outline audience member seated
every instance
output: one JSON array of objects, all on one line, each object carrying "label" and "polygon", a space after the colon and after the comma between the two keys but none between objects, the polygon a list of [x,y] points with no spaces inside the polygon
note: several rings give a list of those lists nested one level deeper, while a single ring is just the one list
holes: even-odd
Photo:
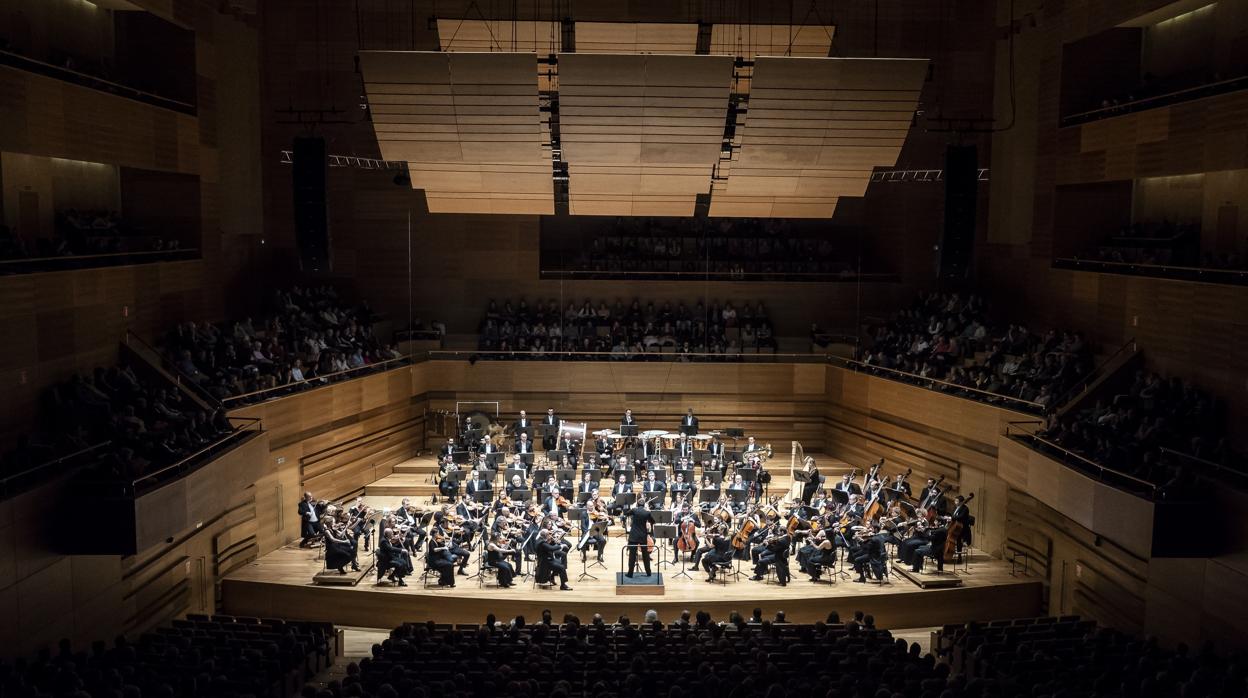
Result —
[{"label": "audience member seated", "polygon": [[570,301],[562,313],[556,300],[538,301],[532,309],[523,298],[516,303],[490,301],[480,329],[479,348],[483,351],[509,353],[505,356],[488,355],[484,358],[558,359],[558,352],[575,352],[578,360],[638,360],[657,359],[660,352],[673,353],[686,361],[727,360],[744,352],[755,353],[761,349],[775,350],[778,345],[766,310],[762,303],[745,303],[739,311],[731,301],[721,304],[715,300],[708,309],[700,300],[689,307],[683,302],[664,301],[659,305],[634,299],[627,307],[618,297],[610,307],[604,299],[595,303],[587,298],[579,305]]},{"label": "audience member seated", "polygon": [[175,252],[183,249],[180,241],[167,235],[155,234],[151,231],[138,230],[128,224],[114,211],[82,211],[74,209],[64,209],[55,214],[53,235],[49,237],[19,234],[6,226],[0,226],[0,259],[7,260],[38,259],[155,252]]},{"label": "audience member seated", "polygon": [[231,696],[259,696],[282,697],[290,694],[286,686],[302,684],[333,663],[337,643],[335,627],[328,623],[214,616],[192,616],[130,639],[120,635],[110,644],[102,640],[93,642],[89,650],[74,647],[63,639],[56,651],[45,651],[32,659],[20,659],[12,666],[0,660],[0,696],[72,696],[76,698]]},{"label": "audience member seated", "polygon": [[1081,123],[1176,103],[1215,95],[1243,88],[1243,83],[1248,77],[1243,74],[1224,75],[1217,71],[1206,71],[1200,70],[1159,78],[1150,73],[1144,74],[1137,83],[1113,94],[1104,95],[1093,99],[1063,118],[1072,123]]},{"label": "audience member seated", "polygon": [[166,388],[141,379],[127,366],[97,369],[90,375],[75,375],[67,382],[50,388],[45,395],[46,422],[55,426],[55,431],[45,434],[33,434],[22,439],[17,448],[4,456],[2,476],[18,474],[58,458],[107,442],[109,446],[90,452],[96,475],[111,479],[132,480],[162,467],[175,463],[220,440],[232,431],[223,411],[208,412],[173,387]]},{"label": "audience member seated", "polygon": [[[1033,403],[1029,409],[1045,412],[1056,407],[1056,400],[1092,370],[1092,354],[1081,333],[1050,330],[1043,335],[1032,334],[1024,324],[1010,324],[997,330],[989,326],[983,300],[975,295],[934,292],[920,295],[910,308],[900,311],[893,320],[872,329],[869,347],[861,351],[859,358],[869,371],[876,367],[893,371],[879,371],[884,375],[910,379],[922,385],[978,399],[994,400],[984,392]],[[976,391],[959,391],[958,387],[972,388]],[[937,379],[947,384],[928,383]]]},{"label": "audience member seated", "polygon": [[230,323],[215,324],[188,322],[180,324],[168,334],[164,348],[175,369],[207,390],[219,400],[285,386],[291,391],[316,387],[351,369],[359,369],[402,356],[392,344],[382,344],[374,337],[373,326],[376,318],[366,302],[357,304],[341,299],[331,286],[276,291],[271,300],[269,313],[258,322],[249,317]]},{"label": "audience member seated", "polygon": [[1214,398],[1188,381],[1139,370],[1128,389],[1109,400],[1097,400],[1093,406],[1061,420],[1054,420],[1039,436],[1097,463],[1160,486],[1172,496],[1180,496],[1182,489],[1196,485],[1194,474],[1180,459],[1163,457],[1165,448],[1241,471],[1241,460],[1229,447],[1222,418]]},{"label": "audience member seated", "polygon": [[1155,638],[1142,638],[1108,628],[1098,628],[1095,622],[1079,620],[1076,615],[1057,618],[1028,618],[945,626],[936,636],[934,649],[947,659],[967,688],[978,686],[976,695],[1085,696],[1241,696],[1248,693],[1242,656],[1218,656],[1209,645],[1195,654],[1183,643],[1170,650],[1162,647]]},{"label": "audience member seated", "polygon": [[628,217],[616,219],[613,230],[596,237],[577,255],[564,262],[561,254],[557,268],[564,270],[644,274],[648,272],[673,273],[769,274],[853,274],[854,265],[837,255],[844,252],[830,240],[799,229],[795,221],[780,219],[737,219]]}]

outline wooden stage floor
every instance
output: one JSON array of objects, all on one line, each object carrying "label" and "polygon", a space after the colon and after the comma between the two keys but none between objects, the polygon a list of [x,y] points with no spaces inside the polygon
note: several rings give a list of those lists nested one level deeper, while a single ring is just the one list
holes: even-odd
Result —
[{"label": "wooden stage floor", "polygon": [[[598,580],[576,580],[582,570],[578,553],[570,556],[570,591],[532,587],[532,582],[518,579],[516,588],[479,587],[477,580],[459,576],[455,588],[422,588],[418,574],[408,578],[408,586],[374,585],[375,573],[368,574],[356,587],[313,585],[311,577],[322,569],[316,551],[291,545],[273,552],[228,575],[221,583],[222,612],[238,615],[328,620],[341,625],[388,628],[405,621],[431,620],[456,623],[480,623],[489,612],[503,619],[520,614],[537,619],[543,609],[550,609],[557,619],[570,612],[585,620],[598,613],[611,620],[623,613],[638,621],[647,609],[656,609],[664,621],[678,616],[682,610],[706,610],[719,620],[735,610],[747,615],[757,606],[769,617],[781,609],[792,622],[811,622],[824,619],[830,610],[837,610],[844,620],[857,609],[874,615],[880,627],[920,627],[978,619],[1031,616],[1040,614],[1042,589],[1039,579],[1011,576],[1009,564],[974,550],[968,568],[957,573],[963,584],[955,588],[925,590],[895,575],[884,585],[841,579],[835,583],[815,583],[797,572],[787,586],[747,580],[748,570],[738,581],[710,584],[701,571],[689,570],[690,578],[676,577],[681,565],[670,565],[663,571],[666,584],[663,596],[617,596],[615,589],[615,572],[620,569],[621,538],[608,540],[607,569],[589,569]],[[475,556],[468,573],[476,571]]]}]

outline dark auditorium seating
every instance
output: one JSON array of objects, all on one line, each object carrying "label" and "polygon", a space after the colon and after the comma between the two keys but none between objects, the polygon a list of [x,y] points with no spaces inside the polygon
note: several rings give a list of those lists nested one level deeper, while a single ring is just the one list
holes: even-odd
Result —
[{"label": "dark auditorium seating", "polygon": [[98,698],[115,695],[128,697],[253,696],[260,698],[285,698],[296,694],[300,686],[333,663],[338,651],[337,631],[331,623],[194,615],[141,635],[131,642],[119,636],[111,646],[99,640],[87,651],[73,648],[63,640],[57,652],[45,652],[34,660],[20,660],[11,666],[0,662],[0,696],[68,696]]}]

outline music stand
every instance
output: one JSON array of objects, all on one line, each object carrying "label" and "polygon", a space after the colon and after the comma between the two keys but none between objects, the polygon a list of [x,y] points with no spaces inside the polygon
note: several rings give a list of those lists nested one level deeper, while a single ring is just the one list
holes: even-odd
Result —
[{"label": "music stand", "polygon": [[698,500],[699,504],[712,504],[718,501],[719,497],[719,493],[718,489],[699,489]]},{"label": "music stand", "polygon": [[699,432],[699,427],[696,425],[682,425],[678,428],[678,433],[687,436],[696,436]]},{"label": "music stand", "polygon": [[546,451],[546,459],[548,463],[552,463],[556,464],[560,463],[560,454],[564,453],[566,452],[551,449]]},{"label": "music stand", "polygon": [[531,469],[534,463],[535,455],[532,451],[519,454],[522,462]]},{"label": "music stand", "polygon": [[504,471],[504,476],[506,483],[510,483],[513,477],[519,476],[523,483],[527,478],[526,470],[509,468]]},{"label": "music stand", "polygon": [[583,505],[591,498],[592,494],[591,492],[582,492],[578,491],[576,495],[576,501],[583,509]]},{"label": "music stand", "polygon": [[[665,502],[665,497],[666,493],[664,491],[652,492],[643,492],[639,495],[647,501],[647,508],[651,509],[657,506],[661,509]],[[654,513],[659,513],[656,509]]]},{"label": "music stand", "polygon": [[692,458],[697,462],[701,462],[705,460],[710,460],[710,451],[703,449],[695,449],[692,453]]},{"label": "music stand", "polygon": [[470,454],[468,450],[457,450],[452,452],[452,459],[455,464],[460,465],[464,465],[468,463],[470,458]]},{"label": "music stand", "polygon": [[503,461],[505,454],[499,450],[486,454],[486,463],[496,469]]},{"label": "music stand", "polygon": [[559,468],[556,472],[559,483],[568,482],[572,482],[576,481],[576,469],[569,469]]},{"label": "music stand", "polygon": [[725,459],[730,462],[742,462],[742,452],[737,450],[731,450],[725,452],[724,460]]},{"label": "music stand", "polygon": [[695,472],[693,468],[673,468],[672,471],[673,482],[678,474],[684,474],[686,483],[692,484]]},{"label": "music stand", "polygon": [[478,490],[472,494],[473,501],[477,503],[487,503],[493,500],[493,488]]},{"label": "music stand", "polygon": [[525,503],[531,502],[533,495],[533,489],[527,488],[518,488],[512,491],[511,495],[508,497],[513,501],[519,501]]},{"label": "music stand", "polygon": [[549,481],[554,474],[554,471],[547,469],[534,471],[532,484],[534,488],[539,488]]},{"label": "music stand", "polygon": [[619,430],[621,436],[626,437],[637,437],[639,434],[639,426],[636,424],[626,425],[621,423]]},{"label": "music stand", "polygon": [[718,489],[723,481],[723,472],[718,470],[712,470],[710,471],[704,471],[702,476],[710,478],[713,485]]},{"label": "music stand", "polygon": [[[667,561],[666,548],[671,541],[674,547],[674,542],[677,536],[677,527],[670,520],[670,512],[660,512],[656,511],[651,515],[655,515],[656,521],[653,527],[653,537],[657,545],[661,540],[663,548],[655,551],[659,554],[656,563],[656,567],[660,572],[669,564]],[[662,524],[657,521],[657,514],[664,513],[669,514],[668,520]]]},{"label": "music stand", "polygon": [[837,505],[846,505],[849,501],[849,494],[841,490],[835,489],[827,490],[828,496],[835,501]]},{"label": "music stand", "polygon": [[629,492],[616,495],[612,495],[614,500],[612,506],[616,508],[627,509],[631,509],[636,501],[636,493]]}]

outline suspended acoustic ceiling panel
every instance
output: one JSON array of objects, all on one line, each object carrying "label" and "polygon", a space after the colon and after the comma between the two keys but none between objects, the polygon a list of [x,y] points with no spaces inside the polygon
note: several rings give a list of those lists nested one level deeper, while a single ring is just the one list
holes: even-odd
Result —
[{"label": "suspended acoustic ceiling panel", "polygon": [[560,121],[562,156],[569,168],[569,211],[576,215],[692,215],[697,195],[708,193],[714,165],[718,159],[726,116],[733,59],[726,56],[625,55],[612,54],[562,54],[558,57],[560,89]]},{"label": "suspended acoustic ceiling panel", "polygon": [[554,54],[562,50],[562,34],[559,22],[541,21],[523,21],[497,20],[493,21],[448,19],[438,18],[437,25],[440,49],[445,52],[532,52],[542,54]]},{"label": "suspended acoustic ceiling panel", "polygon": [[551,159],[539,112],[533,53],[460,53],[360,51],[361,67],[375,130],[383,159],[408,161],[412,187],[424,190],[431,213],[553,213],[553,189]]},{"label": "suspended acoustic ceiling panel", "polygon": [[731,162],[719,170],[726,180],[716,184],[709,215],[725,216],[830,217],[840,196],[863,196],[873,167],[895,165],[906,137],[927,71],[926,59],[757,58],[748,111],[738,131],[739,145]]},{"label": "suspended acoustic ceiling panel", "polygon": [[[829,25],[804,25],[714,24],[711,28],[711,42],[709,50],[710,55],[728,55],[752,61],[758,56],[810,57],[828,57],[836,27]],[[735,70],[733,92],[746,94],[750,92],[753,70],[752,65],[744,65]]]},{"label": "suspended acoustic ceiling panel", "polygon": [[609,22],[575,22],[575,49],[577,53],[646,54],[667,54],[690,55],[696,53],[698,24]]}]

